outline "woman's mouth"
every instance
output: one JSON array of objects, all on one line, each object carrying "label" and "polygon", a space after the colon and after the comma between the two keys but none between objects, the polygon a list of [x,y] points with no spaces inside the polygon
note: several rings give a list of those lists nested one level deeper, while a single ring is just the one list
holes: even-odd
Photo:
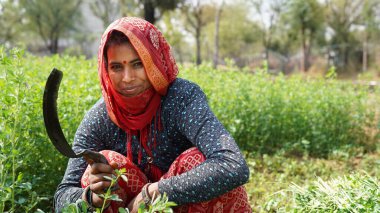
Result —
[{"label": "woman's mouth", "polygon": [[123,95],[128,96],[134,95],[138,90],[138,86],[133,86],[135,87],[127,87],[122,89],[121,92]]}]

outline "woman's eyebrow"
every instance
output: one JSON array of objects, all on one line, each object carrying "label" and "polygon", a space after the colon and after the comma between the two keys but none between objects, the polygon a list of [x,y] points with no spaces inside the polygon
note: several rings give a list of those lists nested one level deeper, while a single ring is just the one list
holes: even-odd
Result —
[{"label": "woman's eyebrow", "polygon": [[110,65],[114,65],[123,64],[120,62],[116,61],[112,61],[108,64]]},{"label": "woman's eyebrow", "polygon": [[[108,64],[111,65],[125,64],[125,61],[122,62],[118,61],[112,61]],[[133,64],[137,62],[141,62],[140,58],[135,58],[137,59],[134,59],[128,62],[129,64]]]},{"label": "woman's eyebrow", "polygon": [[141,62],[140,58],[135,58],[137,59],[134,59],[128,62],[131,64],[138,62]]}]

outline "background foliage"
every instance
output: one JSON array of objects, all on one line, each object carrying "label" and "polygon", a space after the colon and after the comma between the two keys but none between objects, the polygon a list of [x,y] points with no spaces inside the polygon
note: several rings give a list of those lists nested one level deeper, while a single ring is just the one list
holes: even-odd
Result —
[{"label": "background foliage", "polygon": [[21,45],[33,53],[42,55],[66,52],[77,55],[94,56],[102,33],[113,20],[125,16],[137,16],[142,17],[158,26],[173,47],[176,57],[185,62],[213,61],[217,65],[226,65],[225,58],[231,58],[240,66],[247,66],[253,69],[261,65],[261,61],[268,61],[270,69],[276,72],[284,72],[289,73],[300,70],[306,72],[326,72],[330,66],[334,65],[341,76],[350,77],[362,72],[371,72],[373,77],[379,78],[379,48],[378,41],[380,37],[380,0],[327,0],[323,1],[311,0],[266,0],[164,0],[59,0],[50,1],[42,0],[19,1],[7,0],[0,0],[0,42],[9,48]]},{"label": "background foliage", "polygon": [[376,127],[375,114],[377,108],[368,105],[370,94],[365,86],[354,86],[349,82],[336,81],[332,79],[310,79],[300,76],[288,77],[281,75],[275,77],[266,73],[266,68],[260,69],[253,75],[240,72],[238,68],[229,67],[227,71],[222,72],[217,70],[212,70],[208,65],[197,68],[193,67],[186,69],[181,75],[198,83],[205,91],[209,99],[210,104],[217,116],[232,134],[242,148],[250,152],[261,153],[273,153],[279,150],[298,155],[307,154],[314,156],[325,157],[336,150],[351,150],[355,147],[360,147],[365,150],[371,150],[375,144],[376,137],[368,134],[368,130]]},{"label": "background foliage", "polygon": [[[312,174],[328,175],[330,171],[322,165],[316,174],[307,162],[302,165],[290,159],[302,157],[306,160],[310,157],[324,158],[328,159],[333,156],[344,161],[357,156],[366,156],[375,150],[378,143],[378,124],[375,118],[379,111],[379,89],[370,90],[366,87],[354,86],[349,82],[342,82],[331,79],[310,79],[299,76],[288,77],[268,75],[265,68],[257,70],[255,74],[245,73],[232,64],[224,69],[215,70],[206,64],[199,67],[182,66],[180,77],[189,79],[199,84],[207,95],[210,105],[217,116],[232,134],[246,155],[254,172],[248,187],[251,198],[256,195],[262,178],[258,178],[260,174],[264,176],[269,169],[277,182],[280,174],[283,179],[282,184],[269,189],[279,190],[290,183],[289,177],[300,172],[304,175],[311,171],[309,176],[299,176],[301,181],[305,177],[313,179]],[[0,99],[1,116],[0,125],[0,212],[7,211],[26,212],[39,208],[45,211],[51,211],[54,192],[63,175],[67,160],[56,151],[47,137],[42,119],[42,99],[45,82],[52,68],[55,67],[65,72],[59,93],[58,103],[59,115],[64,133],[69,140],[73,139],[76,129],[85,113],[100,97],[95,60],[87,60],[83,57],[58,56],[38,57],[27,54],[17,48],[7,53],[2,47],[0,53],[0,83],[3,93]],[[265,195],[257,206],[263,206],[269,195]],[[360,168],[368,170],[367,163]],[[269,159],[260,161],[263,157]],[[289,160],[283,160],[288,155]]]}]

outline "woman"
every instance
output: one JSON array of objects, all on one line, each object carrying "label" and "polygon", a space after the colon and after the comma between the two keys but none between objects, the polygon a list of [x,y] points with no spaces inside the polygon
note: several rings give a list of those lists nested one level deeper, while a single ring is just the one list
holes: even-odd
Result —
[{"label": "woman", "polygon": [[136,212],[140,202],[149,202],[153,195],[166,193],[170,201],[177,203],[176,212],[251,212],[243,184],[247,182],[249,175],[249,170],[234,140],[210,110],[205,95],[196,84],[177,78],[178,68],[170,52],[170,48],[160,32],[151,24],[140,18],[126,17],[115,21],[106,30],[102,37],[98,55],[98,72],[102,89],[103,99],[96,103],[86,115],[77,131],[73,146],[73,150],[89,149],[101,152],[108,160],[110,165],[95,163],[88,165],[84,159],[70,159],[65,175],[55,194],[55,208],[58,213],[65,203],[71,203],[81,198],[94,207],[100,207],[104,200],[97,195],[103,193],[111,183],[103,176],[111,176],[114,168],[127,168],[128,183],[119,182],[119,188],[115,191],[124,202],[107,202],[109,212],[116,212],[118,207],[128,207],[131,212]]}]

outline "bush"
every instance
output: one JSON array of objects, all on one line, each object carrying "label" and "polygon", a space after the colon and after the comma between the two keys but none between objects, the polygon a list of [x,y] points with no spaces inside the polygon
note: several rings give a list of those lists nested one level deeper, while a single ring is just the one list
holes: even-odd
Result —
[{"label": "bush", "polygon": [[365,174],[364,175],[356,174],[337,178],[329,181],[325,181],[320,178],[310,186],[306,187],[301,187],[294,184],[290,189],[295,202],[291,212],[371,212],[380,212],[380,183],[378,179]]},{"label": "bush", "polygon": [[376,106],[380,100],[376,99],[371,107],[368,103],[370,95],[368,89],[353,86],[350,82],[343,82],[332,79],[307,79],[300,77],[288,77],[281,75],[275,77],[269,74],[264,70],[258,70],[254,75],[235,71],[223,71],[214,70],[208,66],[200,67],[187,67],[182,69],[181,76],[197,83],[202,87],[207,95],[210,104],[215,114],[232,134],[242,149],[256,153],[274,153],[281,150],[293,155],[301,155],[308,154],[312,156],[325,157],[337,150],[351,151],[356,150],[371,150],[378,139],[368,134],[368,130],[378,131],[375,121]]},{"label": "bush", "polygon": [[[53,57],[36,57],[24,54],[22,50],[15,49],[7,53],[0,47],[0,85],[2,89],[0,100],[1,115],[0,121],[0,212],[8,211],[13,212],[26,212],[32,209],[41,208],[51,213],[53,195],[58,184],[61,180],[67,164],[67,159],[58,153],[53,146],[47,136],[43,122],[42,105],[43,92],[46,80],[51,70],[55,66],[65,71],[59,94],[58,104],[59,114],[63,130],[67,138],[72,140],[77,127],[85,112],[100,96],[99,86],[95,83],[97,79],[94,61],[87,61],[82,58],[51,56]],[[92,70],[93,74],[87,74]],[[86,82],[95,82],[91,84]]]}]

